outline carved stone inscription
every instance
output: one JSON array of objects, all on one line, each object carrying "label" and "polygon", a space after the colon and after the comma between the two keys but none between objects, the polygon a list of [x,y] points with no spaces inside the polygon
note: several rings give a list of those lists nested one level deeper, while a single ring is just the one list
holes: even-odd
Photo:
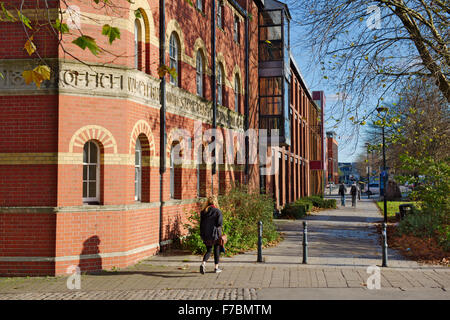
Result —
[{"label": "carved stone inscription", "polygon": [[[121,68],[114,68],[102,66],[87,66],[75,63],[60,62],[58,72],[52,72],[51,80],[44,82],[39,90],[34,84],[26,85],[21,74],[27,67],[23,61],[17,60],[12,63],[7,60],[0,60],[0,71],[4,75],[0,79],[0,94],[40,94],[45,89],[58,89],[60,93],[113,97],[137,100],[154,108],[160,108],[160,81],[146,74],[136,70]],[[205,100],[184,90],[168,84],[166,98],[168,112],[211,123],[212,118],[212,103]],[[243,116],[236,113],[224,107],[219,106],[217,112],[218,124],[228,127],[243,129]],[[51,70],[58,70],[54,66]]]}]

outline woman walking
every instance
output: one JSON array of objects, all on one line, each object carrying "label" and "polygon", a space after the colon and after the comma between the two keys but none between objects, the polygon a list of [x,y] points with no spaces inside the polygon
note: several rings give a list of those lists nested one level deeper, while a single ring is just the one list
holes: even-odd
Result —
[{"label": "woman walking", "polygon": [[203,275],[205,273],[206,263],[210,256],[213,249],[214,249],[214,253],[215,273],[218,273],[222,271],[219,267],[220,245],[220,240],[222,236],[223,215],[218,206],[217,196],[208,197],[204,207],[200,214],[200,234],[203,241],[207,249],[207,251],[204,256],[203,261],[200,267],[200,271]]}]

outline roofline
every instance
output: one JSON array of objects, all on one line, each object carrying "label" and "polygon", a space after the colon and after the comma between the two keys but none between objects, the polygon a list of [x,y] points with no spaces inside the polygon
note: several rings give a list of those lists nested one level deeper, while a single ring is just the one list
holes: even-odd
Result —
[{"label": "roofline", "polygon": [[315,106],[317,110],[321,110],[321,108],[319,108],[313,99],[312,93],[311,92],[306,83],[306,82],[296,61],[291,52],[290,55],[290,63],[292,64],[293,68],[291,68],[297,75],[300,78],[301,82],[300,80],[301,85],[306,92],[308,96]]}]

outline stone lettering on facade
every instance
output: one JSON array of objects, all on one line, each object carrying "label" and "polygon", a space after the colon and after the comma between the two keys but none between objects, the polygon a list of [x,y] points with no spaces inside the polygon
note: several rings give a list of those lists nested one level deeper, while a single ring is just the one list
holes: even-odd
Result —
[{"label": "stone lettering on facade", "polygon": [[[19,90],[20,94],[39,94],[44,89],[58,89],[60,93],[114,97],[137,100],[153,108],[160,108],[160,80],[139,71],[122,68],[114,68],[102,66],[86,66],[76,63],[60,62],[59,67],[59,73],[53,72],[51,80],[44,83],[39,90],[34,84],[27,85],[23,79],[22,73],[27,67],[19,63],[10,64],[5,60],[0,62],[0,70],[4,77],[0,79],[0,94],[16,94]],[[212,103],[180,88],[168,85],[166,97],[168,112],[195,119],[208,123],[212,122]],[[217,124],[237,129],[243,129],[243,117],[225,107],[217,106]],[[56,66],[51,70],[57,70]]]}]

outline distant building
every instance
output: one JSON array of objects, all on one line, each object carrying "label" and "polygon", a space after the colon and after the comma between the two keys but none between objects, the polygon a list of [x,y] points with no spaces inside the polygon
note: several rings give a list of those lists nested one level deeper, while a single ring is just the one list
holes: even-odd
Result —
[{"label": "distant building", "polygon": [[339,177],[338,156],[338,144],[336,140],[336,133],[332,131],[326,133],[326,140],[327,152],[326,156],[327,170],[327,179],[328,183],[333,182],[338,185],[339,181]]},{"label": "distant building", "polygon": [[342,172],[339,176],[339,181],[341,181],[345,183],[349,183],[353,181],[357,181],[361,178],[356,167],[356,163],[354,162],[339,162],[338,164],[339,170]]}]

